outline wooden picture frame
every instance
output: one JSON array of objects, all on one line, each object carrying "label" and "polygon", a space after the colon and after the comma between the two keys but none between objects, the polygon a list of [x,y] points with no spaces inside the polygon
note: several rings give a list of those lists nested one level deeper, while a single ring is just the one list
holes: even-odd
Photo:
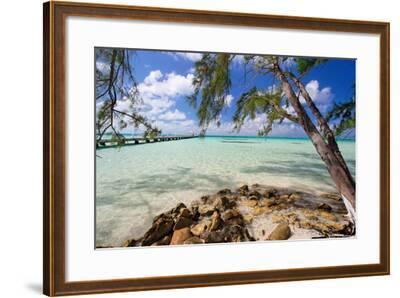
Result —
[{"label": "wooden picture frame", "polygon": [[[44,182],[43,257],[43,293],[50,296],[147,290],[225,285],[304,280],[389,274],[390,258],[389,159],[390,161],[389,134],[389,23],[377,22],[267,15],[206,11],[114,5],[61,2],[46,2],[43,8],[44,24],[43,28],[44,42],[43,59],[44,78],[43,82],[44,98]],[[368,33],[378,34],[380,38],[380,188],[380,245],[380,263],[371,264],[279,270],[244,272],[202,274],[178,276],[136,278],[66,282],[66,254],[65,250],[66,226],[65,205],[66,201],[66,151],[65,108],[66,104],[65,87],[65,24],[67,16],[80,16],[92,18],[147,20],[162,22],[168,22],[263,27],[286,29],[300,29],[314,31]]]}]

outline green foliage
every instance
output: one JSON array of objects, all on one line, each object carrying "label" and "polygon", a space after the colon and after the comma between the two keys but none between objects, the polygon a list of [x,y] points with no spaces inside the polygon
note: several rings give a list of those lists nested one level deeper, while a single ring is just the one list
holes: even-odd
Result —
[{"label": "green foliage", "polygon": [[146,138],[154,138],[160,135],[161,134],[161,130],[154,128],[150,129],[148,129],[145,131],[143,136]]},{"label": "green foliage", "polygon": [[[95,84],[96,96],[96,101],[100,104],[96,114],[97,142],[100,142],[105,134],[111,132],[114,139],[118,140],[118,143],[123,144],[124,139],[120,131],[124,129],[130,124],[137,128],[140,125],[144,126],[145,130],[153,133],[160,133],[160,131],[149,122],[146,118],[139,114],[136,107],[142,102],[134,75],[134,69],[130,61],[130,57],[133,52],[129,50],[99,48],[95,50],[96,60],[96,80]],[[119,101],[129,101],[128,110],[119,110],[117,106]]]},{"label": "green foliage", "polygon": [[[229,93],[231,85],[229,65],[233,57],[227,54],[204,54],[202,58],[195,63],[195,70],[193,82],[194,88],[194,94],[188,97],[188,102],[194,107],[198,107],[197,111],[197,115],[199,119],[199,123],[201,127],[205,127],[209,125],[209,123],[217,119],[220,115],[226,103],[226,97]],[[198,103],[199,96],[201,101]]]},{"label": "green foliage", "polygon": [[335,104],[333,108],[327,113],[326,117],[327,121],[335,120],[339,120],[338,124],[334,126],[334,131],[335,135],[339,136],[355,128],[356,122],[355,99],[354,95],[351,99],[346,102],[339,104]]},{"label": "green foliage", "polygon": [[318,65],[327,61],[327,59],[315,58],[295,58],[295,60],[297,67],[297,71],[298,71],[300,75],[304,75],[314,67]]},{"label": "green foliage", "polygon": [[258,132],[259,135],[268,135],[272,129],[272,126],[275,121],[283,122],[284,118],[280,112],[275,108],[281,105],[281,100],[282,98],[280,89],[265,92],[258,90],[255,86],[251,90],[243,94],[242,95],[237,102],[236,109],[233,119],[235,126],[234,128],[239,132],[243,124],[246,119],[250,119],[254,120],[258,114],[266,114],[267,121],[263,127]]},{"label": "green foliage", "polygon": [[[200,60],[195,63],[195,70],[193,82],[194,88],[194,93],[188,97],[188,101],[193,107],[197,108],[197,114],[202,131],[205,131],[210,123],[214,120],[219,126],[219,119],[224,107],[226,106],[226,97],[229,93],[231,85],[230,74],[230,64],[235,55],[221,54],[204,54]],[[257,132],[261,135],[266,135],[271,131],[273,123],[276,121],[282,122],[288,115],[282,105],[289,106],[288,100],[282,97],[282,90],[275,86],[273,89],[265,91],[255,87],[241,95],[236,104],[236,111],[233,117],[234,125],[234,129],[239,132],[246,118],[253,119],[259,114],[264,114],[266,117],[266,124]],[[275,72],[275,64],[283,63],[287,57],[283,57],[262,55],[244,55],[244,64],[251,67],[257,75],[262,75]],[[296,117],[290,117],[292,121]]]},{"label": "green foliage", "polygon": [[335,135],[339,135],[338,136],[342,135],[346,132],[355,128],[355,124],[356,122],[355,118],[351,118],[353,119],[343,119],[335,129]]}]

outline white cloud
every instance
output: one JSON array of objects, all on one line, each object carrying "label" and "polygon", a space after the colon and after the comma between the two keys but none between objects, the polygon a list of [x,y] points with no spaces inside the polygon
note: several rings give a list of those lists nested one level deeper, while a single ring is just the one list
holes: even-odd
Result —
[{"label": "white cloud", "polygon": [[180,75],[173,72],[166,74],[162,74],[161,70],[155,70],[150,72],[143,82],[138,85],[138,90],[142,96],[161,97],[174,97],[180,95],[187,95],[193,93],[193,88],[192,81],[194,77],[193,74],[190,73],[185,76]]},{"label": "white cloud", "polygon": [[287,57],[287,59],[283,62],[283,66],[284,70],[286,70],[287,71],[291,69],[295,66],[296,66],[296,61],[294,57]]},{"label": "white cloud", "polygon": [[180,52],[179,52],[168,52],[167,54],[172,56],[177,60],[180,58],[194,62],[195,62],[201,59],[203,54],[201,53]]},{"label": "white cloud", "polygon": [[[174,73],[163,73],[159,70],[153,70],[146,76],[142,82],[138,84],[137,88],[142,99],[142,103],[137,107],[140,113],[151,121],[153,125],[161,129],[163,133],[175,133],[180,134],[197,133],[198,129],[197,124],[192,120],[188,119],[185,113],[175,108],[176,102],[180,97],[189,95],[193,93],[193,85],[192,87],[193,74],[182,75]],[[117,104],[117,108],[124,111],[129,111],[131,104],[129,100],[120,100]],[[144,127],[135,128],[130,125],[123,130],[132,132],[132,130],[139,133],[144,131]]]},{"label": "white cloud", "polygon": [[162,72],[159,70],[153,70],[155,71],[151,71],[148,76],[144,79],[144,84],[147,85],[151,85],[157,82],[157,81],[163,77]]},{"label": "white cloud", "polygon": [[232,102],[234,98],[231,94],[230,94],[226,96],[225,99],[225,104],[229,107],[230,107]]},{"label": "white cloud", "polygon": [[186,119],[184,120],[177,120],[169,121],[157,120],[153,123],[158,127],[161,128],[163,134],[182,134],[186,135],[191,134],[198,134],[199,132],[199,128],[195,122],[195,121],[190,119]]},{"label": "white cloud", "polygon": [[185,120],[186,118],[186,117],[185,113],[182,112],[177,109],[174,110],[176,111],[168,111],[165,113],[158,116],[158,119],[171,121],[176,120]]},{"label": "white cloud", "polygon": [[233,63],[237,65],[241,65],[245,62],[244,57],[244,55],[235,55],[233,59],[232,60]]},{"label": "white cloud", "polygon": [[[316,80],[311,80],[310,82],[306,84],[306,89],[309,94],[321,112],[324,113],[331,107],[333,103],[333,99],[334,95],[331,90],[331,87],[325,87],[321,89],[320,88],[319,82]],[[301,102],[304,104],[305,102],[304,98],[300,97]]]},{"label": "white cloud", "polygon": [[100,61],[96,61],[96,69],[103,73],[103,74],[106,73],[110,71],[110,65],[107,63],[102,62]]},{"label": "white cloud", "polygon": [[192,82],[193,78],[193,74],[188,74],[185,76],[174,73],[175,72],[164,74],[159,70],[152,70],[142,83],[138,84],[137,88],[143,100],[143,103],[140,107],[141,112],[147,117],[154,120],[159,116],[167,111],[174,106],[177,97],[189,95],[193,93],[193,87]]},{"label": "white cloud", "polygon": [[[207,133],[217,135],[245,135],[252,136],[257,135],[258,131],[263,128],[263,127],[266,122],[266,114],[258,114],[253,120],[249,119],[245,121],[239,132],[234,130],[234,123],[230,121],[221,122],[219,127],[215,124],[211,124],[207,130]],[[306,136],[302,128],[298,125],[290,121],[285,121],[281,124],[277,123],[273,124],[272,130],[268,136],[277,136],[298,137],[302,137]]]},{"label": "white cloud", "polygon": [[123,100],[118,100],[116,105],[115,108],[120,111],[127,112],[131,109],[131,102],[127,99]]}]

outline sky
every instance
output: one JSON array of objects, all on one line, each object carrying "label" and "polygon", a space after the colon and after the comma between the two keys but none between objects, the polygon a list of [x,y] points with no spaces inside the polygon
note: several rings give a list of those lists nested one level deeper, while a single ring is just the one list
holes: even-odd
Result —
[{"label": "sky", "polygon": [[[191,95],[193,91],[192,81],[195,62],[201,58],[201,53],[177,52],[142,50],[135,50],[135,54],[131,56],[135,77],[138,83],[138,90],[143,102],[140,108],[140,113],[150,119],[154,125],[161,129],[163,134],[195,134],[200,131],[196,114],[196,110],[187,103],[186,96]],[[349,59],[329,59],[327,62],[316,67],[305,76],[302,81],[306,84],[306,88],[323,115],[336,103],[347,101],[352,95],[352,87],[355,82],[355,60]],[[259,88],[266,89],[274,84],[272,75],[259,77],[254,74],[245,74],[244,64],[241,56],[237,56],[231,66],[231,73],[232,87],[229,95],[225,98],[227,106],[222,113],[219,127],[215,124],[211,124],[207,130],[207,135],[232,135],[255,136],[265,122],[265,115],[259,115],[253,120],[246,120],[239,133],[233,130],[232,117],[235,111],[236,102],[241,94],[249,90],[254,86]],[[282,137],[306,137],[305,133],[300,126],[286,119],[282,124],[275,124],[269,136]],[[123,130],[128,133],[138,133],[138,129],[129,126]],[[129,104],[122,101],[117,105],[121,109],[128,108]],[[289,107],[288,112],[294,112]]]}]

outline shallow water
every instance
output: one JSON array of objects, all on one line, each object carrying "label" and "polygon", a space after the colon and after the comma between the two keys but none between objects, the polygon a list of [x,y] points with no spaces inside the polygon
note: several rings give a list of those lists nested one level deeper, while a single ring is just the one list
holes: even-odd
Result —
[{"label": "shallow water", "polygon": [[[258,184],[292,188],[311,192],[334,191],[334,186],[326,169],[311,143],[305,139],[238,137],[208,137],[158,143],[97,150],[96,167],[96,245],[120,245],[124,240],[141,236],[150,226],[154,216],[173,207],[180,202],[188,203],[204,194],[213,193],[223,188],[235,188],[243,184]],[[340,141],[339,145],[353,175],[355,176],[355,141]]]}]

